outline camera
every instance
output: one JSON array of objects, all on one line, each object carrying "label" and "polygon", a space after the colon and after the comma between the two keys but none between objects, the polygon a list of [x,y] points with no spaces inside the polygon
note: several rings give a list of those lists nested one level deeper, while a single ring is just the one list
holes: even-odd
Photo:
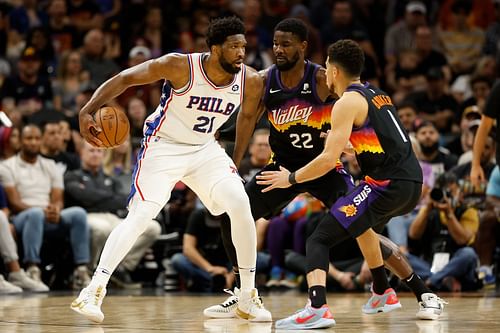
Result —
[{"label": "camera", "polygon": [[430,196],[432,200],[440,203],[444,203],[446,198],[449,198],[450,196],[450,192],[437,187],[435,187],[431,190],[430,195]]},{"label": "camera", "polygon": [[448,172],[439,176],[435,184],[430,193],[430,197],[434,202],[444,203],[446,198],[451,198],[451,192],[449,188],[449,185],[457,182],[457,177],[452,173]]}]

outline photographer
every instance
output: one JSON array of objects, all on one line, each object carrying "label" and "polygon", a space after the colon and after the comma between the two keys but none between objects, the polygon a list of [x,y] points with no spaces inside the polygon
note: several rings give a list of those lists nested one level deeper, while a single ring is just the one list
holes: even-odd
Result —
[{"label": "photographer", "polygon": [[445,173],[437,179],[435,187],[425,198],[426,202],[419,211],[409,230],[409,244],[410,252],[408,258],[416,273],[422,277],[430,287],[439,290],[457,291],[464,290],[476,290],[480,286],[477,281],[476,271],[478,256],[471,246],[474,242],[479,224],[479,218],[477,209],[463,205],[463,197],[456,176],[451,173]]}]

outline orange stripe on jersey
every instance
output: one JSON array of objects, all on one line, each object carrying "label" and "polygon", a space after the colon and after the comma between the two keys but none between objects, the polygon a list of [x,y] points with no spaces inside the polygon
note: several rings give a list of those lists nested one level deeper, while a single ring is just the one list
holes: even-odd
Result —
[{"label": "orange stripe on jersey", "polygon": [[361,129],[353,131],[350,137],[350,141],[356,153],[360,154],[364,152],[374,153],[385,153],[376,134],[373,128],[366,127]]}]

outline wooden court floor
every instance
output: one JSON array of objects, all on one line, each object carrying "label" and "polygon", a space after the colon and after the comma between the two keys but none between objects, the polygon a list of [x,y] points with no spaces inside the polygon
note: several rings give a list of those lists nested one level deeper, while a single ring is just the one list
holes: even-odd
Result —
[{"label": "wooden court floor", "polygon": [[[275,332],[274,323],[252,324],[235,319],[205,319],[202,312],[205,307],[221,301],[225,294],[215,295],[165,294],[161,292],[147,296],[129,294],[111,294],[106,297],[103,306],[105,319],[102,325],[93,324],[69,309],[69,305],[75,295],[66,293],[53,293],[45,295],[0,296],[0,332],[12,333],[73,332],[85,333],[122,332],[130,333],[135,332],[171,332],[188,333],[195,332],[218,333],[260,333]],[[449,303],[445,309],[445,313],[439,321],[421,321],[416,319],[415,314],[418,306],[414,297],[406,293],[399,294],[403,308],[387,314],[363,315],[360,310],[362,305],[366,300],[369,294],[329,294],[328,296],[337,324],[334,328],[319,332],[362,332],[427,333],[468,332],[487,333],[500,332],[500,297],[491,291],[477,294],[450,294],[442,295]],[[265,305],[273,314],[275,320],[285,317],[304,305],[306,294],[293,292],[264,294]],[[310,331],[285,331],[289,332],[312,332]]]}]

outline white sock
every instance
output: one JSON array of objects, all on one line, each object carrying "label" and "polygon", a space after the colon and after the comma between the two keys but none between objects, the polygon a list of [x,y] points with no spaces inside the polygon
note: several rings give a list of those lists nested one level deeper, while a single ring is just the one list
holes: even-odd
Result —
[{"label": "white sock", "polygon": [[241,290],[248,291],[255,288],[255,268],[249,268],[251,269],[239,267],[239,271],[241,284]]},{"label": "white sock", "polygon": [[133,204],[131,205],[129,213],[125,219],[113,229],[107,240],[101,255],[99,263],[91,282],[91,286],[106,286],[112,273],[127,254],[135,243],[139,236],[144,232],[148,225],[148,221],[150,221],[157,215],[161,208],[158,204],[151,202],[142,200],[135,198]]}]

